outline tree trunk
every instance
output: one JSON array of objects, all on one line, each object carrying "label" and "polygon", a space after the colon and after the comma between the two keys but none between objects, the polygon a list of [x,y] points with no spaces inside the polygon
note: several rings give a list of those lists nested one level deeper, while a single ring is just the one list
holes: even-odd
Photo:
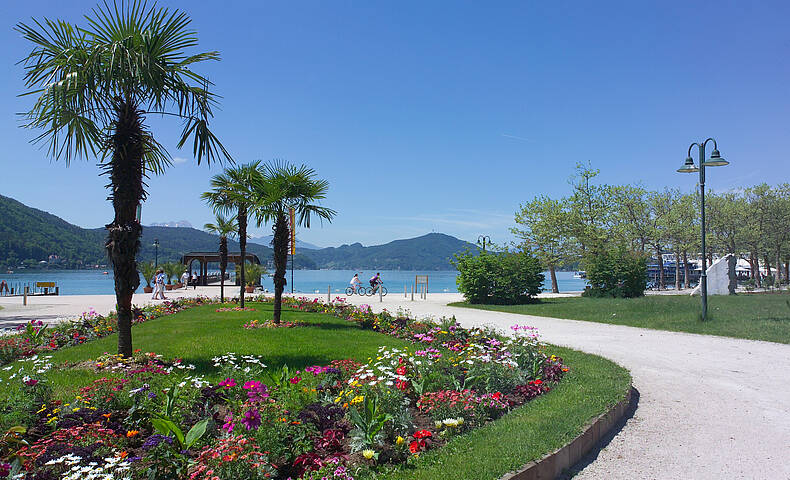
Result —
[{"label": "tree trunk", "polygon": [[273,227],[273,241],[275,272],[274,279],[275,294],[273,320],[275,324],[279,324],[281,317],[281,305],[282,295],[286,282],[285,278],[287,267],[289,240],[289,229],[288,222],[284,213],[278,214]]},{"label": "tree trunk", "polygon": [[228,260],[227,237],[222,235],[220,238],[220,250],[219,248],[220,256],[221,284],[221,303],[224,303],[224,277],[226,272]]},{"label": "tree trunk", "polygon": [[779,246],[778,248],[777,246],[776,259],[776,273],[775,284],[778,288],[781,284],[781,274],[782,276],[781,267],[781,257],[780,252],[781,246]]},{"label": "tree trunk", "polygon": [[120,101],[115,106],[116,119],[112,138],[112,158],[101,166],[109,176],[111,192],[109,198],[112,202],[115,215],[113,222],[107,225],[108,235],[105,246],[113,267],[117,307],[118,337],[118,353],[126,357],[132,356],[132,296],[140,282],[136,264],[136,255],[139,251],[142,228],[136,219],[136,209],[146,195],[143,186],[143,130],[141,112],[131,103]]},{"label": "tree trunk", "polygon": [[661,248],[657,245],[656,250],[659,272],[659,280],[658,289],[662,291],[665,287],[665,277],[663,267],[664,263],[663,262],[663,257],[661,253]]},{"label": "tree trunk", "polygon": [[676,251],[674,252],[675,258],[675,288],[677,292],[681,289],[680,268],[680,252]]},{"label": "tree trunk", "polygon": [[687,251],[683,251],[682,258],[683,258],[684,280],[684,288],[689,288],[690,279],[689,278],[689,273],[688,262]]},{"label": "tree trunk", "polygon": [[786,282],[790,284],[790,261],[786,261],[785,264],[785,278]]},{"label": "tree trunk", "polygon": [[240,262],[240,305],[243,309],[245,298],[245,273],[246,251],[247,229],[247,210],[246,206],[240,206],[237,217],[238,221],[240,253],[241,257]]},{"label": "tree trunk", "polygon": [[756,287],[761,288],[762,287],[762,283],[761,279],[760,268],[759,257],[755,254],[753,252],[752,257],[754,260],[754,264],[753,269],[752,269],[755,275]]},{"label": "tree trunk", "polygon": [[554,265],[550,265],[549,268],[550,277],[551,279],[551,283],[552,293],[559,293],[558,285],[557,280],[556,273],[556,269]]}]

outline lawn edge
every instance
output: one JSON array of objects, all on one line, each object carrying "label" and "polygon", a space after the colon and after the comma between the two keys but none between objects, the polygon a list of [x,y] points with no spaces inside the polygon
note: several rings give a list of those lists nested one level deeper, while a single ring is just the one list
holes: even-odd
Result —
[{"label": "lawn edge", "polygon": [[600,445],[605,438],[610,434],[629,411],[635,408],[638,402],[638,397],[632,384],[629,384],[625,397],[615,405],[586,424],[581,433],[571,441],[558,449],[545,455],[541,459],[527,463],[518,470],[504,474],[499,480],[525,480],[554,479],[566,470],[577,463],[592,450]]}]

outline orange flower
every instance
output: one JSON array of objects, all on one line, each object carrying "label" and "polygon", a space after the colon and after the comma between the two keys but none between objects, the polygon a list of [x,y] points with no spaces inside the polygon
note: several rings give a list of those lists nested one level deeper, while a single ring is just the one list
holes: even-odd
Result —
[{"label": "orange flower", "polygon": [[126,436],[127,438],[131,438],[139,434],[139,431],[137,430],[130,430],[126,432]]},{"label": "orange flower", "polygon": [[107,419],[109,419],[111,417],[112,413],[106,413],[108,414],[103,414],[101,415]]},{"label": "orange flower", "polygon": [[128,453],[127,451],[124,451],[120,452],[119,456],[121,459],[125,459],[128,455]]}]

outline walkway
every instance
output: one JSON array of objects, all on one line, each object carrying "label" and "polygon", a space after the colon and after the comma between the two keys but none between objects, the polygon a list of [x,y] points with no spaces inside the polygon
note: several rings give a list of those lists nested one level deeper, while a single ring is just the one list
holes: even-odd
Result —
[{"label": "walkway", "polygon": [[640,395],[638,409],[623,429],[575,479],[790,479],[790,345],[643,329],[623,326],[476,310],[445,306],[448,302],[460,300],[458,294],[430,294],[428,300],[411,301],[390,293],[381,304],[377,297],[365,299],[375,310],[405,308],[417,316],[455,316],[463,326],[493,325],[506,329],[515,323],[537,326],[544,341],[604,356],[629,369]]}]

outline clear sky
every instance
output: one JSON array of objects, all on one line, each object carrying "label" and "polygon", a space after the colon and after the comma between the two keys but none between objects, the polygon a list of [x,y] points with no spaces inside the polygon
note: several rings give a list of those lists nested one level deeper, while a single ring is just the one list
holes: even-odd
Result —
[{"label": "clear sky", "polygon": [[[589,161],[602,171],[601,180],[612,183],[642,182],[649,187],[694,189],[695,177],[676,173],[691,142],[713,135],[731,166],[709,170],[707,186],[718,190],[790,180],[790,134],[790,1],[553,2],[327,1],[170,1],[159,3],[188,11],[204,50],[220,50],[222,62],[200,65],[224,99],[212,126],[237,161],[279,158],[311,166],[332,185],[325,204],[340,212],[334,223],[299,233],[300,239],[323,246],[360,241],[367,245],[439,231],[472,241],[486,233],[497,243],[509,238],[508,229],[518,205],[538,194],[565,195],[576,161]],[[20,129],[16,113],[29,107],[30,99],[16,97],[22,90],[23,69],[17,62],[30,48],[12,28],[16,22],[44,16],[78,22],[96,1],[2,1],[0,5],[0,192],[84,227],[103,227],[113,216],[94,160],[65,165],[51,160],[29,142],[36,132]],[[199,227],[213,216],[198,197],[221,166],[197,166],[188,152],[174,149],[179,124],[151,118],[158,139],[178,160],[166,175],[151,179],[142,223],[186,220]],[[269,234],[268,226],[254,234]]]}]

